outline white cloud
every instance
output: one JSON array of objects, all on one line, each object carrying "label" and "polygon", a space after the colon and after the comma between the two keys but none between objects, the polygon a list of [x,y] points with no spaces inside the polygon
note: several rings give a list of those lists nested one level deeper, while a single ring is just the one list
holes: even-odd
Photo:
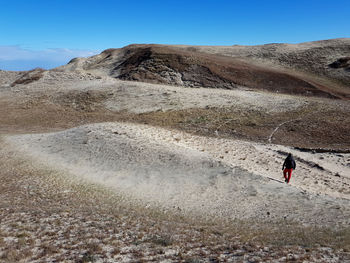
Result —
[{"label": "white cloud", "polygon": [[73,58],[78,57],[85,57],[94,55],[100,52],[99,51],[85,50],[74,49],[58,48],[53,48],[42,50],[33,50],[25,49],[20,46],[0,46],[0,69],[7,70],[28,70],[36,67],[40,67],[48,69],[51,68],[66,64]]}]

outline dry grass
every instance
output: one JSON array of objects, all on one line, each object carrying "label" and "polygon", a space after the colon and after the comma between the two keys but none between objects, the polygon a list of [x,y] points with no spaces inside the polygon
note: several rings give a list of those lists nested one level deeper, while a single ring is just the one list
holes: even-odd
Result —
[{"label": "dry grass", "polygon": [[279,124],[291,120],[295,120],[282,126],[273,138],[273,143],[302,147],[336,149],[350,149],[350,138],[349,134],[347,130],[350,126],[349,115],[348,111],[320,109],[321,105],[317,104],[286,113],[268,113],[255,110],[243,110],[235,108],[222,108],[192,109],[177,111],[145,113],[138,116],[130,116],[130,120],[157,126],[174,128],[191,133],[207,136],[216,136],[225,137],[264,142],[267,142],[270,134]]},{"label": "dry grass", "polygon": [[222,222],[217,219],[212,221],[198,217],[192,217],[170,212],[165,213],[155,208],[147,208],[133,203],[107,188],[82,181],[72,180],[69,175],[61,174],[47,168],[40,166],[10,150],[1,142],[0,156],[0,221],[0,253],[2,262],[51,260],[71,262],[86,262],[108,259],[118,263],[127,257],[138,262],[158,261],[166,259],[192,262],[201,259],[225,261],[234,258],[240,261],[247,260],[284,262],[286,257],[293,251],[291,258],[304,259],[315,261],[323,257],[324,261],[336,256],[344,260],[349,259],[350,228],[330,229],[311,227],[304,227],[290,222],[263,224],[259,222],[237,221]]},{"label": "dry grass", "polygon": [[248,242],[249,240],[253,240],[264,246],[272,246],[276,247],[287,246],[299,246],[311,249],[315,247],[331,247],[335,249],[341,249],[346,251],[350,251],[350,227],[335,229],[324,227],[311,226],[307,227],[301,226],[298,224],[290,222],[280,222],[280,224],[265,225],[263,228],[249,227],[241,232],[246,233],[243,238]]},{"label": "dry grass", "polygon": [[135,114],[124,111],[118,112],[108,111],[103,104],[110,95],[110,91],[102,90],[90,90],[86,91],[72,90],[54,94],[42,92],[33,93],[30,97],[19,95],[20,98],[6,97],[0,100],[0,120],[1,124],[0,133],[21,133],[55,131],[90,123],[113,121],[144,123],[157,126],[173,128],[192,133],[208,136],[228,137],[247,140],[267,142],[272,131],[280,124],[289,120],[295,120],[282,126],[272,139],[273,143],[312,148],[318,148],[349,149],[350,136],[347,132],[350,126],[349,117],[349,108],[345,102],[319,99],[315,100],[311,99],[306,106],[300,107],[296,110],[285,113],[273,111],[274,104],[271,104],[271,112],[255,108],[248,109],[241,105],[235,105],[231,107],[218,107],[196,108],[163,112],[159,111],[141,114]]},{"label": "dry grass", "polygon": [[207,136],[218,136],[256,141],[267,142],[270,134],[279,124],[289,120],[295,120],[282,126],[273,138],[273,143],[310,148],[321,148],[345,150],[350,148],[350,136],[347,131],[350,126],[348,109],[322,109],[321,103],[308,106],[288,113],[267,113],[256,110],[245,110],[234,108],[226,108],[188,109],[184,110],[161,112],[162,111],[140,114],[134,114],[126,112],[113,112],[102,109],[98,104],[104,94],[87,93],[77,97],[73,94],[66,96],[62,105],[45,105],[45,97],[41,99],[36,103],[32,102],[30,106],[24,108],[13,103],[7,105],[1,104],[0,108],[7,108],[6,112],[0,113],[1,128],[2,132],[35,132],[52,131],[69,128],[79,125],[90,123],[114,121],[142,123],[157,126],[177,129],[191,133]]},{"label": "dry grass", "polygon": [[166,247],[172,245],[174,242],[171,236],[167,235],[163,235],[159,236],[153,236],[147,241],[153,243],[157,245],[165,246]]}]

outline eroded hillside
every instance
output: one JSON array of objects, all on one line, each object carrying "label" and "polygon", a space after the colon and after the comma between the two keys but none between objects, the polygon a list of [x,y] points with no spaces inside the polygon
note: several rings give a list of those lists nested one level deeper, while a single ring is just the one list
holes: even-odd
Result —
[{"label": "eroded hillside", "polygon": [[295,44],[271,44],[259,46],[240,46],[224,47],[145,45],[132,45],[119,49],[107,49],[100,54],[86,59],[82,58],[74,59],[67,65],[57,69],[66,71],[81,70],[109,76],[120,79],[181,86],[232,89],[243,87],[281,93],[334,98],[349,98],[349,92],[350,74],[346,59],[350,52],[350,39],[337,39],[333,40]]}]

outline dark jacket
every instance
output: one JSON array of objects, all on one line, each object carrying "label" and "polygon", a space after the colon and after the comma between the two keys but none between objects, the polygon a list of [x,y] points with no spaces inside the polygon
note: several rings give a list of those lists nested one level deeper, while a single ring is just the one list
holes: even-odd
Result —
[{"label": "dark jacket", "polygon": [[290,153],[285,160],[283,164],[283,165],[282,169],[286,168],[287,169],[294,169],[296,168],[296,164],[294,159],[292,155]]}]

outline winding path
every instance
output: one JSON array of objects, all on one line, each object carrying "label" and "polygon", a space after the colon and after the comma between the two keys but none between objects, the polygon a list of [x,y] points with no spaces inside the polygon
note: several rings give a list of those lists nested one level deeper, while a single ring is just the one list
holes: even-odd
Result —
[{"label": "winding path", "polygon": [[269,144],[270,143],[272,142],[272,138],[273,136],[281,126],[287,123],[294,121],[301,120],[301,118],[297,119],[295,119],[286,121],[281,123],[273,130],[268,139]]}]

